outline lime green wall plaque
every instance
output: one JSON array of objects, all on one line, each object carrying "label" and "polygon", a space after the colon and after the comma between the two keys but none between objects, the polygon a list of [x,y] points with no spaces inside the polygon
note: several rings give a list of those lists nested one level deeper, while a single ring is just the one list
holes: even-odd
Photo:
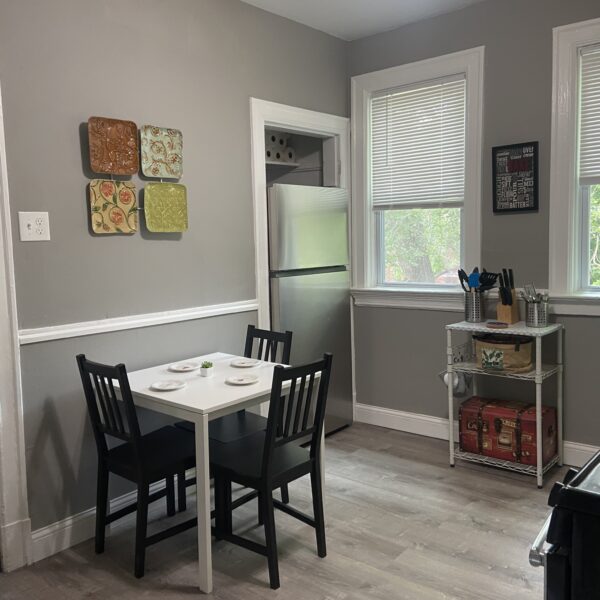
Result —
[{"label": "lime green wall plaque", "polygon": [[173,183],[148,183],[144,191],[144,210],[147,229],[151,232],[185,232],[188,228],[187,201],[187,193],[185,185]]}]

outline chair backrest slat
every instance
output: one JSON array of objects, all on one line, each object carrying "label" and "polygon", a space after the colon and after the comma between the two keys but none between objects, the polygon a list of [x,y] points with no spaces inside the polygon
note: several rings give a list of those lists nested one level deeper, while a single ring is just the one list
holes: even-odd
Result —
[{"label": "chair backrest slat", "polygon": [[[319,451],[324,424],[325,411],[332,360],[332,354],[325,354],[322,360],[296,367],[275,366],[271,393],[263,459],[263,477],[269,478],[274,451],[284,445],[310,436],[310,456],[314,459]],[[312,404],[315,387],[319,387],[316,392],[317,400],[313,411]],[[289,388],[284,388],[289,381]]]},{"label": "chair backrest slat", "polygon": [[115,411],[117,419],[117,423],[116,424],[118,429],[121,433],[126,434],[126,431],[123,420],[119,404],[116,400],[117,396],[113,383],[109,378],[108,383],[110,390],[111,398],[115,398]]},{"label": "chair backrest slat", "polygon": [[118,407],[114,406],[114,403],[116,403],[116,399],[111,398],[108,392],[108,388],[106,384],[106,380],[104,377],[100,377],[96,376],[100,381],[102,393],[104,397],[110,419],[110,429],[118,434],[122,433],[119,429],[116,415],[118,414]]},{"label": "chair backrest slat", "polygon": [[101,423],[103,427],[111,428],[112,426],[110,415],[106,400],[101,388],[100,379],[97,375],[93,374],[91,376],[93,381],[96,392],[96,403],[100,406],[100,410],[102,417],[102,421]]},{"label": "chair backrest slat", "polygon": [[[245,357],[272,362],[278,362],[289,365],[290,359],[292,336],[292,331],[281,332],[259,329],[252,325],[248,325],[244,354]],[[256,352],[253,350],[256,345]]]},{"label": "chair backrest slat", "polygon": [[297,434],[300,421],[300,416],[302,411],[304,394],[305,386],[306,382],[306,378],[302,378],[301,381],[300,389],[298,393],[298,399],[296,402],[295,410],[294,419],[292,430],[292,434]]},{"label": "chair backrest slat", "polygon": [[296,379],[292,380],[289,392],[286,397],[286,401],[282,403],[282,409],[285,410],[285,423],[283,433],[283,437],[287,438],[290,434],[290,427],[293,405],[295,400],[300,402],[301,398],[296,398],[295,394],[296,386]]},{"label": "chair backrest slat", "polygon": [[307,393],[307,397],[304,409],[304,413],[302,423],[302,429],[306,429],[311,408],[312,398],[312,390],[313,392],[315,374],[314,373],[309,376],[309,384]]},{"label": "chair backrest slat", "polygon": [[[84,355],[78,355],[77,360],[89,414],[100,457],[108,453],[107,435],[133,444],[135,456],[140,457],[140,429],[125,366],[121,364],[114,366],[105,365],[87,360]],[[114,387],[113,380],[119,381],[120,399]]]}]

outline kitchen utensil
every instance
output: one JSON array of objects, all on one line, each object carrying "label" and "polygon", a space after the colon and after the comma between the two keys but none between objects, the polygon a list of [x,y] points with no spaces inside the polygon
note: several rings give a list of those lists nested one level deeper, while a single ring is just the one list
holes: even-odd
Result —
[{"label": "kitchen utensil", "polygon": [[501,302],[503,305],[507,305],[508,301],[506,292],[506,288],[504,278],[502,274],[500,273],[498,277],[499,283],[499,295]]},{"label": "kitchen utensil", "polygon": [[469,286],[471,290],[479,288],[480,282],[480,277],[478,272],[474,272],[469,275],[468,280]]},{"label": "kitchen utensil", "polygon": [[525,284],[524,289],[525,294],[527,302],[535,302],[538,300],[537,295],[537,290],[536,290],[534,285],[532,284]]},{"label": "kitchen utensil", "polygon": [[498,273],[491,273],[485,271],[480,274],[479,283],[480,281],[480,287],[486,286],[493,287],[498,279]]},{"label": "kitchen utensil", "polygon": [[509,283],[511,290],[514,290],[515,288],[514,279],[514,275],[513,270],[511,267],[509,270]]},{"label": "kitchen utensil", "polygon": [[458,271],[458,275],[460,283],[463,289],[466,293],[470,293],[469,284],[469,278],[465,271],[463,269],[459,269]]}]

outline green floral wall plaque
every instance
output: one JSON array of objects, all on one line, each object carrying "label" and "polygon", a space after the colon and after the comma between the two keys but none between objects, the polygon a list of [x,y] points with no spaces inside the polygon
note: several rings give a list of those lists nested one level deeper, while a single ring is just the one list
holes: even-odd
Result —
[{"label": "green floral wall plaque", "polygon": [[144,210],[147,229],[152,232],[183,232],[187,230],[188,226],[187,203],[187,193],[185,185],[173,183],[148,183],[144,191]]},{"label": "green floral wall plaque", "polygon": [[141,165],[143,174],[148,177],[179,179],[183,174],[182,163],[183,144],[181,131],[175,129],[159,127],[148,125],[143,125],[140,130],[141,150]]}]

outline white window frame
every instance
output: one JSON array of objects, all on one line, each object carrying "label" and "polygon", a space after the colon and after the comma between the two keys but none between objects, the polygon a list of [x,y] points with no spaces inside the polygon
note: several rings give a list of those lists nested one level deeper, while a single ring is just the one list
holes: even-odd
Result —
[{"label": "white window frame", "polygon": [[449,286],[402,284],[379,286],[377,274],[376,219],[370,200],[368,187],[369,177],[368,114],[372,95],[381,91],[461,74],[466,78],[465,194],[463,209],[463,252],[465,265],[479,265],[481,258],[481,229],[483,88],[484,46],[353,77],[351,82],[352,94],[353,216],[352,230],[353,290],[357,304],[387,305],[439,309],[460,309],[462,300],[460,287]]},{"label": "white window frame", "polygon": [[578,177],[579,55],[582,48],[600,43],[600,18],[554,28],[553,33],[553,87],[552,110],[552,139],[550,185],[549,257],[549,287],[551,296],[556,300],[555,311],[564,314],[581,314],[600,315],[600,291],[586,289],[583,284],[582,275],[584,269],[581,261],[583,257],[584,230]]}]

